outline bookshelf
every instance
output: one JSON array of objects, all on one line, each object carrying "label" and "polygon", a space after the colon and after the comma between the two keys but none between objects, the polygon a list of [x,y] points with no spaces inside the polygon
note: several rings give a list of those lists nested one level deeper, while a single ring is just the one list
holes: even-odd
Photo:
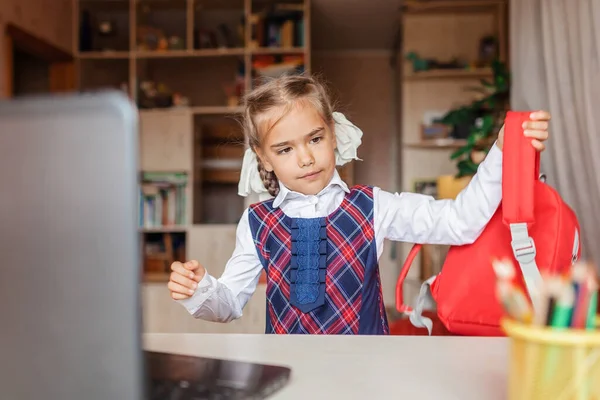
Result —
[{"label": "bookshelf", "polygon": [[[422,178],[454,173],[455,167],[450,157],[451,152],[465,143],[466,138],[453,136],[449,130],[441,135],[432,129],[433,136],[427,136],[425,127],[430,118],[440,116],[452,108],[470,102],[478,93],[470,88],[479,85],[480,79],[489,79],[493,77],[489,63],[492,53],[504,62],[508,59],[507,43],[507,0],[432,0],[428,1],[406,0],[403,4],[401,17],[403,29],[403,50],[404,64],[402,70],[402,129],[404,161],[403,176],[404,190],[414,190],[410,186],[414,181]],[[411,58],[411,53],[417,57]]]},{"label": "bookshelf", "polygon": [[[490,79],[493,75],[490,67],[481,56],[483,39],[491,37],[495,38],[495,52],[502,61],[508,60],[507,12],[508,2],[504,0],[431,0],[427,1],[405,0],[402,7],[401,17],[404,63],[400,72],[402,96],[400,113],[402,117],[402,174],[403,190],[415,191],[417,184],[431,182],[437,190],[441,178],[452,178],[456,172],[455,163],[450,158],[451,153],[466,143],[466,137],[454,137],[449,131],[440,135],[434,132],[433,137],[428,137],[423,126],[431,116],[441,116],[447,111],[461,104],[469,103],[478,93],[468,88],[479,85],[481,79]],[[425,245],[417,259],[421,269],[414,268],[414,279],[422,282],[440,270],[448,247]],[[402,253],[408,254],[411,244],[402,244]],[[412,52],[418,56],[418,60],[405,58]],[[448,64],[455,60],[459,61],[455,67]],[[425,62],[430,62],[429,66],[425,67]],[[407,294],[407,299],[413,297]]]},{"label": "bookshelf", "polygon": [[310,30],[311,0],[73,0],[74,47],[77,88],[81,91],[115,88],[125,91],[139,108],[140,233],[142,237],[144,278],[148,283],[168,280],[168,267],[173,260],[188,259],[197,254],[190,237],[192,230],[194,237],[205,235],[214,239],[213,232],[225,232],[220,227],[234,229],[248,201],[236,194],[244,148],[244,139],[238,119],[242,110],[240,100],[243,94],[260,83],[260,78],[310,71]]}]

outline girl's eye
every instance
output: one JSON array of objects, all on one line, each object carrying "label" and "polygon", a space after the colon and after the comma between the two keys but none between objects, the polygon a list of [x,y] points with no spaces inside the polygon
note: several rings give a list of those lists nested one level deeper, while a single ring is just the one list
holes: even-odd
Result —
[{"label": "girl's eye", "polygon": [[286,147],[288,148],[284,148],[278,151],[277,154],[285,154],[290,152],[291,151],[291,147]]},{"label": "girl's eye", "polygon": [[319,143],[322,139],[322,137],[320,136],[316,137],[311,139],[311,143],[315,144]]}]

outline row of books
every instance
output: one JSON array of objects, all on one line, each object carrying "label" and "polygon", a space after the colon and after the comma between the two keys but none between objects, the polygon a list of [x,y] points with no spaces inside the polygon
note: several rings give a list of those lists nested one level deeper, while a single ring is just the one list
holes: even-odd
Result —
[{"label": "row of books", "polygon": [[141,177],[139,214],[140,227],[145,228],[157,228],[178,225],[185,225],[187,220],[186,209],[186,189],[188,178],[186,172],[144,172]]},{"label": "row of books", "polygon": [[253,13],[249,19],[251,26],[251,30],[250,47],[260,48],[261,47],[304,47],[304,26],[303,5],[299,4],[278,4],[272,9],[268,9],[260,13]]}]

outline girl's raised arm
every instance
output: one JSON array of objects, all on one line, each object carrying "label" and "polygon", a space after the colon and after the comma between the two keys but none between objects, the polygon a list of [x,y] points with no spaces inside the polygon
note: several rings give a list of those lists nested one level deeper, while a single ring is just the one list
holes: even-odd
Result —
[{"label": "girl's raised arm", "polygon": [[415,243],[458,245],[469,244],[477,239],[499,206],[502,196],[502,152],[495,144],[466,188],[453,200],[449,199],[437,200],[430,196],[412,193],[394,194],[375,188],[374,195],[375,199],[374,214],[375,232],[378,244],[385,239]]}]

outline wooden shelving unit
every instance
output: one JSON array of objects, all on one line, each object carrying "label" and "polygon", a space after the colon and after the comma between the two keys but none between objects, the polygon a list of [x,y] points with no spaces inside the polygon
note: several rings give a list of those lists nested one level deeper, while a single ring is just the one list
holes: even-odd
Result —
[{"label": "wooden shelving unit", "polygon": [[[140,233],[143,237],[144,275],[147,282],[166,281],[168,267],[174,259],[188,258],[199,251],[187,243],[191,229],[196,237],[200,226],[210,230],[213,225],[235,225],[247,205],[245,200],[236,194],[243,154],[243,136],[237,119],[241,111],[240,97],[259,82],[257,78],[273,72],[273,65],[277,65],[281,73],[310,72],[310,0],[73,0],[74,20],[74,43],[78,88],[82,91],[116,88],[126,91],[139,108],[140,138],[140,177],[153,173],[185,173],[187,183],[175,185],[171,194],[159,187],[148,196],[148,186],[141,185],[140,208]],[[152,195],[155,203],[150,206],[144,202]],[[152,93],[163,93],[153,98]]]},{"label": "wooden shelving unit", "polygon": [[507,62],[507,0],[406,0],[402,6],[403,54],[415,53],[422,60],[446,63],[454,59],[463,61],[469,65],[461,68],[433,68],[415,71],[413,61],[405,60],[402,75],[402,130],[404,154],[403,180],[406,190],[412,190],[411,183],[421,178],[455,173],[455,167],[449,158],[450,152],[465,144],[465,139],[458,137],[428,137],[422,134],[425,115],[441,114],[457,106],[471,101],[478,93],[468,88],[478,86],[481,79],[490,79],[494,76],[490,67],[479,62],[480,40],[485,37],[495,37],[497,56],[503,61]]},{"label": "wooden shelving unit", "polygon": [[[449,137],[443,138],[428,138],[422,133],[425,115],[441,114],[461,104],[469,103],[478,93],[467,89],[478,85],[481,79],[492,78],[492,69],[478,62],[481,38],[492,35],[497,39],[497,53],[500,59],[506,62],[508,58],[507,43],[507,0],[430,0],[426,1],[404,0],[401,16],[402,21],[403,55],[413,52],[423,59],[447,62],[456,58],[473,64],[461,69],[431,69],[414,72],[412,61],[405,60],[402,73],[402,116],[403,160],[402,173],[403,189],[413,191],[415,182],[436,182],[440,176],[453,176],[457,172],[455,164],[450,158],[452,152],[466,143],[465,139]],[[445,257],[446,246],[423,246],[419,259],[420,267],[419,275],[415,272],[414,279],[423,280],[438,272]],[[411,244],[405,244],[402,251],[407,255]]]}]

